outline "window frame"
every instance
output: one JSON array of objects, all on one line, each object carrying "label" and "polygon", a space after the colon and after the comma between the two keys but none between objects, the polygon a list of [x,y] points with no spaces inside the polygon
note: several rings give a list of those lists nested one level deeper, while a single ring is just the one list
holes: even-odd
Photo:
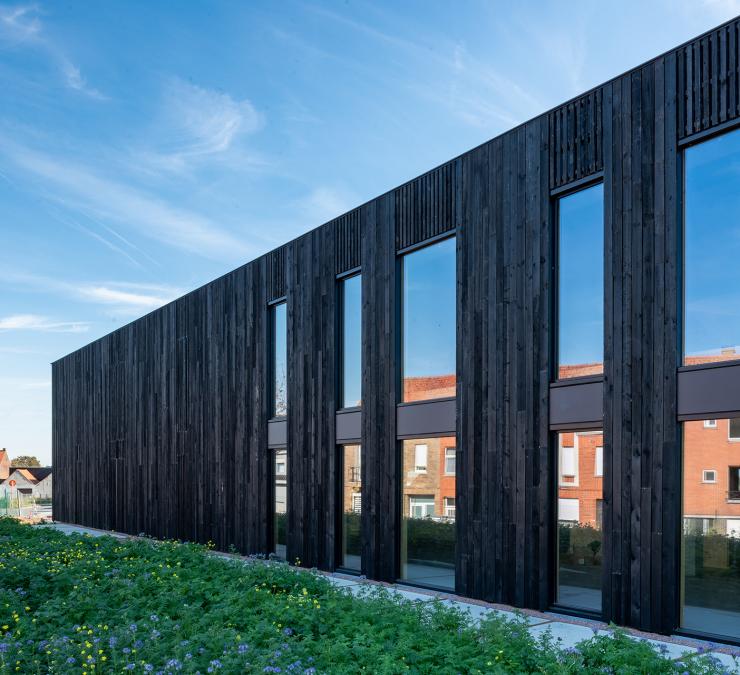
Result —
[{"label": "window frame", "polygon": [[[457,454],[457,450],[456,446],[454,447],[447,446],[443,448],[444,452],[444,476],[456,476]],[[447,463],[450,458],[447,454],[451,453],[451,458],[454,464],[454,469],[452,472],[448,471],[448,467]]]},{"label": "window frame", "polygon": [[[287,419],[289,407],[287,386],[288,380],[289,339],[288,330],[288,310],[287,297],[282,297],[268,303],[268,363],[269,383],[268,387],[269,399],[268,421],[279,421]],[[276,396],[277,392],[277,332],[276,328],[278,307],[285,306],[285,312],[286,326],[285,337],[286,380],[285,403],[285,414],[277,414]]]},{"label": "window frame", "polygon": [[[350,406],[344,406],[345,390],[345,356],[346,352],[345,341],[345,282],[351,280],[356,277],[360,277],[360,356],[362,360],[362,338],[363,334],[362,317],[362,268],[354,268],[336,277],[337,296],[337,321],[336,326],[338,339],[337,352],[337,412],[358,411],[362,409],[362,405]],[[362,401],[362,363],[360,363],[360,396]]]}]

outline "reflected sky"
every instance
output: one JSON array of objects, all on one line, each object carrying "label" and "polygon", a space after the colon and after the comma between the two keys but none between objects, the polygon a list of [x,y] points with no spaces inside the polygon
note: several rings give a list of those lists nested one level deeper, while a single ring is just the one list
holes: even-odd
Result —
[{"label": "reflected sky", "polygon": [[559,201],[559,365],[598,363],[603,361],[604,311],[603,307],[604,285],[604,240],[603,185],[599,184],[563,198]]},{"label": "reflected sky", "polygon": [[685,354],[690,355],[704,355],[719,354],[722,349],[740,346],[740,131],[735,131],[687,149],[685,156]]},{"label": "reflected sky", "polygon": [[412,377],[456,374],[456,243],[454,237],[406,255],[403,259],[403,377]]},{"label": "reflected sky", "polygon": [[273,307],[273,317],[274,342],[273,346],[274,390],[273,416],[283,416],[287,414],[287,307],[285,302]]},{"label": "reflected sky", "polygon": [[343,391],[342,407],[352,407],[360,405],[361,397],[361,276],[357,275],[343,281]]}]

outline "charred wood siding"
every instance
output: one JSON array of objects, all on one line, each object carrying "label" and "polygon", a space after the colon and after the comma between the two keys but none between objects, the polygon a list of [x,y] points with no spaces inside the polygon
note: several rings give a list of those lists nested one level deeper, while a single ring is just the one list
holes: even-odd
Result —
[{"label": "charred wood siding", "polygon": [[361,239],[362,235],[360,209],[357,209],[335,220],[334,225],[336,230],[335,247],[336,274],[341,274],[361,266]]},{"label": "charred wood siding", "polygon": [[465,594],[520,606],[546,607],[550,600],[550,541],[554,524],[551,514],[551,454],[547,419],[550,346],[550,276],[551,254],[547,149],[547,118],[539,118],[463,157],[463,220],[458,243],[458,447],[462,449],[458,472],[458,558],[460,591]]},{"label": "charred wood siding", "polygon": [[334,524],[335,508],[335,482],[337,455],[335,448],[336,375],[335,322],[337,296],[334,261],[329,253],[334,248],[335,232],[333,228],[320,228],[287,245],[288,282],[287,287],[288,330],[288,524],[287,557],[292,561],[299,557],[303,565],[332,569],[335,558]]},{"label": "charred wood siding", "polygon": [[678,49],[675,55],[675,63],[678,91],[678,138],[684,139],[692,135],[735,120],[740,114],[740,22],[735,20]]},{"label": "charred wood siding", "polygon": [[602,124],[602,89],[597,89],[549,113],[550,177],[550,188],[557,188],[587,177],[603,169]]},{"label": "charred wood siding", "polygon": [[455,229],[458,223],[457,198],[459,161],[452,161],[410,182],[395,190],[396,250],[400,250]]},{"label": "charred wood siding", "polygon": [[605,208],[604,539],[604,619],[651,630],[671,632],[679,621],[680,443],[676,398],[680,340],[682,145],[738,119],[738,21],[734,21],[515,129],[390,192],[54,363],[53,368],[53,416],[54,510],[56,519],[97,527],[230,545],[248,553],[269,551],[271,470],[267,441],[269,355],[268,302],[285,297],[288,305],[288,557],[331,570],[337,557],[337,459],[334,424],[337,401],[337,275],[362,265],[362,520],[363,572],[373,579],[393,581],[399,576],[400,475],[397,415],[400,327],[398,252],[455,230],[457,237],[457,449],[457,585],[463,595],[543,609],[552,602],[556,506],[556,450],[548,420],[549,391],[554,372],[554,188],[558,194],[603,175]]}]

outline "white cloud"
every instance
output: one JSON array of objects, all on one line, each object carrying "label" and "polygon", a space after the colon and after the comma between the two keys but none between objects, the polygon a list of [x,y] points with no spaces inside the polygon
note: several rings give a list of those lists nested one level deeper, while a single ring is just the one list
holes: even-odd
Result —
[{"label": "white cloud", "polygon": [[66,205],[87,210],[97,217],[134,228],[144,235],[166,244],[217,260],[240,261],[254,253],[254,249],[245,242],[217,225],[206,217],[170,204],[166,201],[130,185],[100,176],[95,170],[44,154],[2,138],[4,149],[16,165],[49,183],[58,193],[57,201]]},{"label": "white cloud", "polygon": [[148,148],[138,153],[137,159],[150,169],[181,173],[191,168],[195,164],[206,161],[233,161],[238,158],[240,164],[261,164],[256,158],[239,147],[238,141],[263,127],[263,117],[248,99],[237,100],[228,94],[192,84],[174,77],[165,84],[160,115],[156,125],[156,138]]},{"label": "white cloud", "polygon": [[0,331],[22,330],[27,331],[71,333],[75,333],[86,332],[89,328],[89,322],[71,322],[55,321],[43,316],[34,314],[17,314],[0,318]]},{"label": "white cloud", "polygon": [[317,225],[322,224],[348,211],[357,202],[354,198],[337,189],[324,186],[316,188],[304,199],[298,204],[299,210],[307,223]]},{"label": "white cloud", "polygon": [[35,4],[12,7],[0,8],[0,41],[13,46],[24,45],[45,52],[49,59],[57,65],[62,75],[64,84],[69,88],[97,100],[105,100],[108,98],[95,88],[88,86],[78,66],[72,63],[63,50],[50,38],[44,33],[43,25],[39,17],[41,12]]},{"label": "white cloud", "polygon": [[[103,304],[113,305],[130,310],[151,310],[159,307],[182,295],[182,291],[166,287],[131,284],[116,288],[111,285],[99,285],[79,286],[77,291],[82,298]],[[152,291],[147,293],[142,292],[137,289]],[[126,288],[131,290],[122,290]]]}]

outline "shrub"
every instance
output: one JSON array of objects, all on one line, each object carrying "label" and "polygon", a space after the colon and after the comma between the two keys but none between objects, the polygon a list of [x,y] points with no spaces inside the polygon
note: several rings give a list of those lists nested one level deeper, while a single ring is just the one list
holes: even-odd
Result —
[{"label": "shrub", "polygon": [[495,614],[475,626],[463,612],[438,602],[412,602],[372,585],[359,598],[331,584],[321,575],[262,560],[226,560],[208,554],[207,547],[169,541],[131,540],[63,534],[49,528],[21,525],[10,519],[0,517],[0,672],[37,673],[178,672],[317,673],[502,673],[507,672],[570,673],[718,673],[724,671],[706,657],[691,658],[680,664],[664,659],[651,647],[618,634],[615,641],[596,636],[570,651],[560,651],[547,636],[536,640],[528,633],[523,617],[510,622]]}]

